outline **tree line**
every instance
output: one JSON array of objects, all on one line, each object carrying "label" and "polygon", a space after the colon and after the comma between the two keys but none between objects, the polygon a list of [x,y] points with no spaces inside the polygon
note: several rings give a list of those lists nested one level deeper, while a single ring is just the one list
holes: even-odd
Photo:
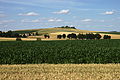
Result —
[{"label": "tree line", "polygon": [[77,29],[75,27],[65,26],[61,26],[63,27],[54,27],[57,28],[66,28]]},{"label": "tree line", "polygon": [[29,36],[38,36],[39,35],[38,32],[34,33],[28,33],[20,34],[16,32],[10,30],[6,32],[4,32],[0,31],[0,37],[13,37],[11,38],[18,37],[25,38]]},{"label": "tree line", "polygon": [[[57,35],[57,39],[63,39],[61,38],[66,39],[64,38],[73,39],[82,39],[80,40],[89,39],[98,39],[98,40],[102,38],[103,37],[99,34],[98,33],[94,34],[93,33],[81,34],[80,33],[77,35],[74,33],[70,34],[67,35],[65,34],[61,35]],[[103,39],[111,39],[111,36],[107,35],[104,35]]]},{"label": "tree line", "polygon": [[[61,35],[57,35],[57,39],[63,39],[61,38],[66,39],[66,38],[71,39],[82,39],[80,40],[89,39],[100,39],[103,37],[98,33],[95,34],[91,33],[81,34],[79,33],[78,35],[74,33],[72,33],[67,35],[65,34]],[[16,37],[25,38],[29,36],[37,36],[40,34],[38,32],[34,33],[28,33],[20,34],[10,30],[6,32],[4,32],[0,31],[0,37],[14,37],[12,38]],[[111,36],[107,35],[105,35],[104,34],[103,39],[111,39]],[[45,33],[44,38],[50,38],[50,35],[46,34]]]}]

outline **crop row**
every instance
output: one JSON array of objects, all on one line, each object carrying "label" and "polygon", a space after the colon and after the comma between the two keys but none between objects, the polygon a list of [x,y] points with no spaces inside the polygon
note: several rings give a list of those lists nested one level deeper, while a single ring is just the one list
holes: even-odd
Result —
[{"label": "crop row", "polygon": [[66,40],[64,41],[21,41],[23,42],[16,41],[0,42],[0,64],[39,64],[43,63],[56,64],[64,64],[71,63],[75,64],[86,63],[120,63],[120,40]]}]

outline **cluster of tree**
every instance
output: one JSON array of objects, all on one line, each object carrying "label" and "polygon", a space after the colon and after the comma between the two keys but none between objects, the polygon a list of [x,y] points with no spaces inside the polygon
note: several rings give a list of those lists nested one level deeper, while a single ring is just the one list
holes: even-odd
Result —
[{"label": "cluster of tree", "polygon": [[73,33],[72,34],[68,34],[67,38],[68,37],[70,39],[74,38],[75,39],[83,39],[81,40],[86,39],[101,39],[102,36],[99,34],[95,34],[91,33],[87,34],[79,34],[77,35]]},{"label": "cluster of tree", "polygon": [[[58,40],[59,39],[63,38],[66,39],[64,38],[75,39],[82,39],[80,40],[89,39],[101,39],[103,37],[101,35],[97,33],[97,34],[90,33],[88,34],[79,34],[77,35],[73,33],[72,34],[68,34],[68,35],[65,34],[61,35],[57,35]],[[111,39],[111,36],[106,35],[105,34],[104,39]]]},{"label": "cluster of tree", "polygon": [[28,33],[27,36],[39,36],[39,33],[37,32],[35,33]]},{"label": "cluster of tree", "polygon": [[111,39],[111,36],[107,35],[104,35],[103,39]]},{"label": "cluster of tree", "polygon": [[47,33],[46,35],[45,33],[44,38],[50,38],[50,37]]},{"label": "cluster of tree", "polygon": [[0,31],[0,37],[27,37],[25,34],[21,35],[17,33],[13,32],[11,30],[7,32],[4,32]]},{"label": "cluster of tree", "polygon": [[0,31],[0,37],[18,37],[25,38],[29,36],[32,36],[39,35],[38,32],[34,33],[29,33],[21,34],[14,32],[10,30],[6,32],[4,32]]},{"label": "cluster of tree", "polygon": [[57,35],[57,39],[65,38],[64,39],[66,38],[66,34],[62,34],[64,35]]},{"label": "cluster of tree", "polygon": [[77,29],[75,27],[65,26],[61,26],[63,27],[56,27],[59,28],[68,28]]}]

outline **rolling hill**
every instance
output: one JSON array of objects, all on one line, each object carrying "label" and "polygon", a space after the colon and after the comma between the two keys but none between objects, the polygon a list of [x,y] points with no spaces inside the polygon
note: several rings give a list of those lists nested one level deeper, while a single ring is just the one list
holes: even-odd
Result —
[{"label": "rolling hill", "polygon": [[82,30],[77,29],[63,28],[48,28],[44,29],[34,29],[22,30],[18,30],[14,31],[14,32],[22,34],[27,33],[31,33],[38,32],[40,34],[48,34],[53,33],[64,32],[77,33],[87,33],[94,32],[96,31],[92,31]]},{"label": "rolling hill", "polygon": [[[115,33],[111,32],[104,32],[94,31],[82,30],[78,29],[66,28],[46,28],[44,29],[34,29],[20,30],[13,31],[13,32],[21,34],[25,34],[34,33],[38,32],[39,36],[29,36],[25,39],[24,37],[22,40],[36,40],[36,38],[41,38],[43,40],[60,40],[58,39],[57,39],[57,35],[59,35],[62,34],[60,35],[64,34],[69,35],[67,34],[76,33],[74,34],[83,33],[98,33],[102,35],[102,37],[105,35],[109,35],[113,38],[111,39],[120,39],[120,37],[119,32],[113,32]],[[15,38],[2,38],[1,36],[0,41],[4,41],[15,40]],[[46,39],[44,38],[44,34],[49,34],[50,35],[50,39]]]}]

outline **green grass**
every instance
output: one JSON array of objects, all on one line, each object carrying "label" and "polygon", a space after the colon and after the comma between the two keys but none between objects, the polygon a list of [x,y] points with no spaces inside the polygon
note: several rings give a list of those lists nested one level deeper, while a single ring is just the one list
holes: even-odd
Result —
[{"label": "green grass", "polygon": [[72,63],[76,64],[83,63],[120,63],[120,40],[68,40],[64,41],[20,41],[22,42],[18,41],[0,42],[0,64],[33,64],[44,63],[57,64]]},{"label": "green grass", "polygon": [[20,30],[22,31],[14,31],[12,32],[22,34],[35,32],[38,30],[22,30],[24,31]]},{"label": "green grass", "polygon": [[120,35],[120,32],[99,32],[97,33],[109,34],[113,34]]},{"label": "green grass", "polygon": [[40,34],[46,34],[58,32],[78,32],[78,33],[91,32],[89,31],[76,29],[62,28],[47,28],[45,29],[39,29],[27,30],[23,30],[15,31],[13,32],[22,34],[27,33],[38,32]]}]

